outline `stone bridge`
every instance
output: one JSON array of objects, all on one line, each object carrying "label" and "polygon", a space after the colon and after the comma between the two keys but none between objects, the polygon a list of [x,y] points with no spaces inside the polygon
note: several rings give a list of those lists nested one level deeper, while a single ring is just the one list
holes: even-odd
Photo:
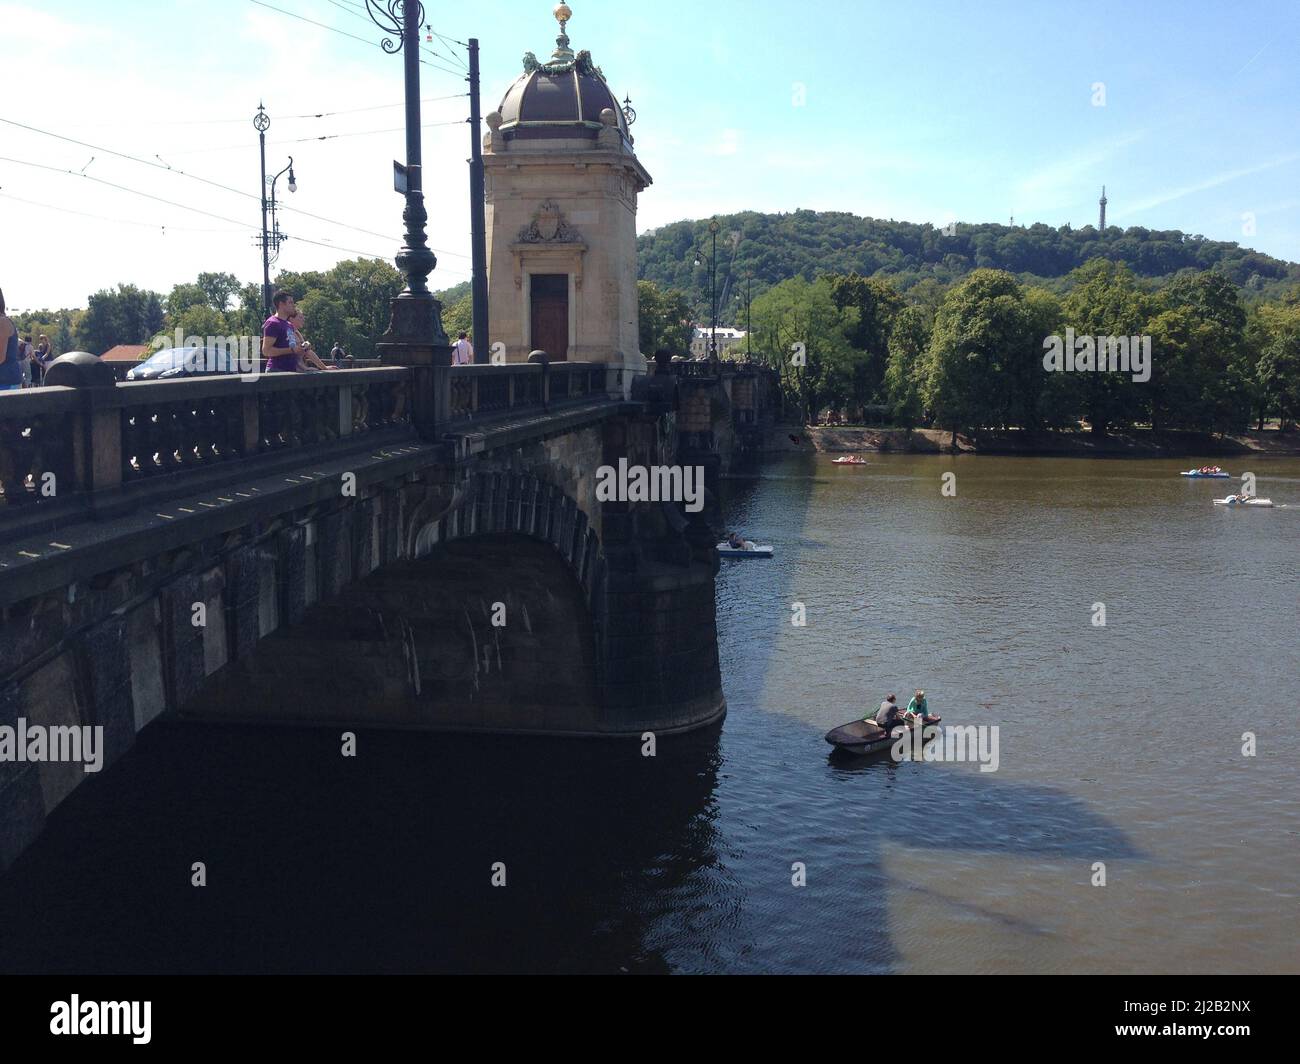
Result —
[{"label": "stone bridge", "polygon": [[[0,394],[0,868],[6,867],[40,830],[47,815],[86,777],[82,762],[24,759],[11,748],[21,729],[102,728],[104,765],[128,750],[140,730],[162,714],[207,719],[610,736],[689,729],[718,720],[724,712],[714,621],[716,478],[751,457],[775,413],[773,377],[755,366],[665,362],[630,382],[602,364],[408,365],[316,373],[118,383],[99,360],[79,354],[58,360],[44,389]],[[703,511],[688,513],[679,502],[599,501],[596,470],[619,462],[644,465],[701,465],[710,491]]]}]

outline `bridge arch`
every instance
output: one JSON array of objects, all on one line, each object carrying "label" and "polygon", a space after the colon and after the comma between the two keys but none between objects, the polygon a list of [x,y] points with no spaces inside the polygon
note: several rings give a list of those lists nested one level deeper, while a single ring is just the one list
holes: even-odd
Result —
[{"label": "bridge arch", "polygon": [[591,606],[605,565],[599,537],[586,510],[571,496],[553,484],[528,472],[481,472],[470,476],[449,507],[436,517],[417,513],[408,534],[409,556],[418,559],[427,556],[436,546],[467,537],[508,533],[551,544],[581,586]]}]

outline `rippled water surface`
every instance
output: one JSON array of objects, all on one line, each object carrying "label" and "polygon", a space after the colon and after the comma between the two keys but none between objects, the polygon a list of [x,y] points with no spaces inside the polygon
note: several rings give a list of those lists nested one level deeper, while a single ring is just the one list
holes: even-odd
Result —
[{"label": "rippled water surface", "polygon": [[[878,456],[861,469],[801,455],[766,466],[759,480],[728,482],[729,523],[778,550],[774,561],[725,562],[718,580],[719,633],[729,714],[719,730],[661,740],[657,758],[642,758],[637,744],[362,733],[360,758],[339,758],[337,732],[153,725],[125,759],[75,792],[0,886],[2,911],[21,914],[0,939],[0,967],[9,970],[1092,972],[1300,971],[1300,736],[1300,459],[1250,460],[1261,494],[1290,506],[1241,512],[1211,506],[1226,483],[1178,479],[1176,462]],[[998,771],[967,764],[832,760],[822,733],[917,685],[946,723],[998,726]],[[209,886],[190,887],[190,865],[205,861]],[[943,472],[956,471],[956,498],[940,495]],[[1258,756],[1242,757],[1242,732],[1257,734]],[[508,885],[491,887],[491,865],[503,861]],[[793,603],[805,605],[807,626],[791,625]],[[1094,604],[1105,604],[1106,627],[1093,626]],[[797,862],[807,886],[791,885]]]}]

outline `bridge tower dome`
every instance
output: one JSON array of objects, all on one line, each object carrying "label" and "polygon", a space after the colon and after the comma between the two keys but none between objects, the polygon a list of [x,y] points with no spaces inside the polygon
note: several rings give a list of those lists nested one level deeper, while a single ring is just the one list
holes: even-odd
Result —
[{"label": "bridge tower dome", "polygon": [[530,51],[523,57],[523,72],[505,93],[498,108],[487,116],[484,156],[489,302],[491,313],[490,347],[503,343],[507,362],[525,361],[532,350],[544,350],[552,360],[598,361],[623,371],[610,386],[626,387],[632,375],[645,372],[645,361],[639,350],[635,222],[638,196],[652,180],[635,155],[629,126],[636,118],[627,99],[621,105],[588,51],[573,52],[566,28],[573,11],[562,2],[553,9],[560,28],[553,54],[543,63]]}]

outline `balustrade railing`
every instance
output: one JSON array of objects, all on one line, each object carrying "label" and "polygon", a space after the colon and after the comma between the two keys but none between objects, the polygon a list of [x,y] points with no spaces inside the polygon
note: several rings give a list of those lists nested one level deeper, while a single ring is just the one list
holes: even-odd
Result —
[{"label": "balustrade railing", "polygon": [[452,367],[449,376],[449,418],[454,422],[501,416],[514,413],[544,412],[555,405],[570,401],[598,398],[605,394],[605,365],[601,363],[560,362],[547,365],[537,363],[485,364]]},{"label": "balustrade railing", "polygon": [[[567,363],[446,366],[423,378],[406,366],[340,370],[316,374],[263,374],[250,380],[232,376],[211,376],[86,387],[49,387],[0,394],[0,526],[10,526],[16,506],[45,519],[57,516],[58,505],[93,514],[128,511],[134,504],[257,475],[268,462],[281,466],[301,449],[307,462],[333,450],[358,446],[369,436],[440,435],[443,428],[485,419],[546,412],[557,406],[605,396],[604,364]],[[446,402],[432,422],[414,418],[420,379],[437,392],[446,391]]]},{"label": "balustrade railing", "polygon": [[26,504],[33,518],[53,517],[56,507],[94,509],[111,497],[113,511],[129,509],[136,494],[182,493],[201,470],[220,470],[211,477],[223,480],[258,475],[258,460],[301,449],[315,456],[320,450],[359,445],[361,436],[378,433],[401,436],[411,433],[410,371],[403,367],[391,367],[312,374],[266,374],[248,381],[230,375],[122,383],[100,387],[48,387],[0,394],[0,520],[9,525],[14,508]]},{"label": "balustrade railing", "polygon": [[67,487],[73,483],[75,394],[69,389],[0,393],[0,515],[19,506],[57,499],[60,483]]}]

